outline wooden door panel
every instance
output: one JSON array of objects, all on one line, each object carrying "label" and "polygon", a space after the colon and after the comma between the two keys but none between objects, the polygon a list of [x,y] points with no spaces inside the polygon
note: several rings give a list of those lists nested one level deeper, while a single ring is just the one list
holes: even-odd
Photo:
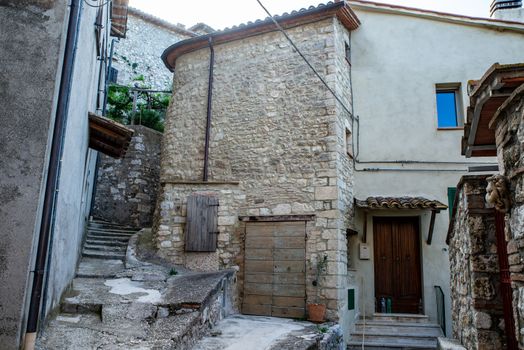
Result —
[{"label": "wooden door panel", "polygon": [[392,296],[394,294],[393,285],[393,278],[390,277],[393,275],[393,268],[394,264],[393,257],[392,234],[392,226],[386,222],[386,223],[377,221],[374,225],[374,250],[375,272],[375,289],[377,298]]},{"label": "wooden door panel", "polygon": [[253,283],[245,283],[244,286],[244,291],[246,295],[264,295],[271,296],[273,292],[273,284]]},{"label": "wooden door panel", "polygon": [[304,318],[305,312],[305,222],[279,222],[277,223],[251,223],[247,225],[246,232],[244,269],[245,267],[244,294],[242,306],[242,312],[247,314],[270,315],[280,317]]},{"label": "wooden door panel", "polygon": [[264,273],[258,273],[252,274],[254,273],[250,273],[245,275],[244,280],[245,282],[256,283],[262,283],[269,284],[273,283],[273,274],[271,273],[266,274]]},{"label": "wooden door panel", "polygon": [[268,273],[272,273],[274,270],[273,261],[250,260],[245,260],[245,268],[247,272],[252,273],[262,272],[263,273],[267,272]]},{"label": "wooden door panel", "polygon": [[281,307],[279,307],[273,306],[271,310],[271,315],[274,317],[295,318],[304,318],[305,316],[305,308],[301,307],[302,308]]},{"label": "wooden door panel", "polygon": [[304,273],[305,271],[305,262],[303,261],[274,261],[274,267],[273,272],[278,273]]},{"label": "wooden door panel", "polygon": [[[420,252],[420,238],[418,228],[418,219],[413,217],[389,217],[387,218],[374,218],[374,245],[375,277],[375,297],[378,302],[381,297],[392,298],[392,312],[399,313],[419,313],[422,294]],[[380,306],[377,302],[377,311],[380,311]]]},{"label": "wooden door panel", "polygon": [[299,249],[275,249],[273,255],[274,260],[285,261],[300,261],[304,262],[305,260],[305,251],[304,247]]},{"label": "wooden door panel", "polygon": [[280,249],[284,248],[288,249],[292,248],[299,249],[304,249],[305,244],[304,240],[305,240],[304,236],[300,237],[299,236],[291,237],[284,237],[280,236],[282,237],[275,237],[274,240],[274,248],[276,249]]},{"label": "wooden door panel", "polygon": [[242,313],[245,314],[252,315],[267,316],[271,316],[272,308],[270,304],[265,305],[261,304],[255,304],[243,303],[242,308]]}]

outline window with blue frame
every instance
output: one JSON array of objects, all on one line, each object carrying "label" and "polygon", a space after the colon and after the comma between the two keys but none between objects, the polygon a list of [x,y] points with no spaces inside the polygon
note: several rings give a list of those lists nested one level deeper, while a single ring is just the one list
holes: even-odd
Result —
[{"label": "window with blue frame", "polygon": [[459,104],[460,98],[460,85],[451,84],[441,86],[437,85],[436,93],[438,128],[454,128],[462,126],[462,117]]}]

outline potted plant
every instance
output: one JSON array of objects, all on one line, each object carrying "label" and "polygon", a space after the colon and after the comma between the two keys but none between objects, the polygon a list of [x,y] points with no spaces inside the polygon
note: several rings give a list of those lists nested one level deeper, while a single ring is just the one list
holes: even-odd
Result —
[{"label": "potted plant", "polygon": [[319,323],[324,322],[325,318],[326,309],[326,305],[324,303],[320,303],[319,289],[321,282],[321,278],[327,270],[327,255],[322,256],[324,257],[319,257],[314,265],[316,271],[315,279],[312,284],[316,287],[316,294],[315,303],[310,303],[307,305],[308,313],[308,321],[315,322]]}]

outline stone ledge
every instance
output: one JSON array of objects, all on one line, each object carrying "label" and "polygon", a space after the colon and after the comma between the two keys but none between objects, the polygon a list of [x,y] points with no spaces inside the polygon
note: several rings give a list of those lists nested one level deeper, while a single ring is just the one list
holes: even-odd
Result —
[{"label": "stone ledge", "polygon": [[184,185],[239,185],[240,181],[229,180],[219,181],[206,181],[184,180],[165,180],[163,179],[160,181],[161,185],[167,184]]},{"label": "stone ledge", "polygon": [[239,216],[239,220],[245,222],[274,222],[297,221],[311,221],[315,219],[315,214],[307,214],[305,215],[275,215],[253,216]]}]

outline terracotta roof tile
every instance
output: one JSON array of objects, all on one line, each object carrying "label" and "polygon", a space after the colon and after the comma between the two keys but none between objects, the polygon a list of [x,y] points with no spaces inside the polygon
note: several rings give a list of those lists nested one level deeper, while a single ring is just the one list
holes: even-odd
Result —
[{"label": "terracotta roof tile", "polygon": [[355,199],[356,206],[360,208],[371,209],[403,209],[401,210],[410,209],[423,209],[438,210],[447,209],[446,205],[436,200],[430,200],[423,197],[369,197],[364,200]]}]

